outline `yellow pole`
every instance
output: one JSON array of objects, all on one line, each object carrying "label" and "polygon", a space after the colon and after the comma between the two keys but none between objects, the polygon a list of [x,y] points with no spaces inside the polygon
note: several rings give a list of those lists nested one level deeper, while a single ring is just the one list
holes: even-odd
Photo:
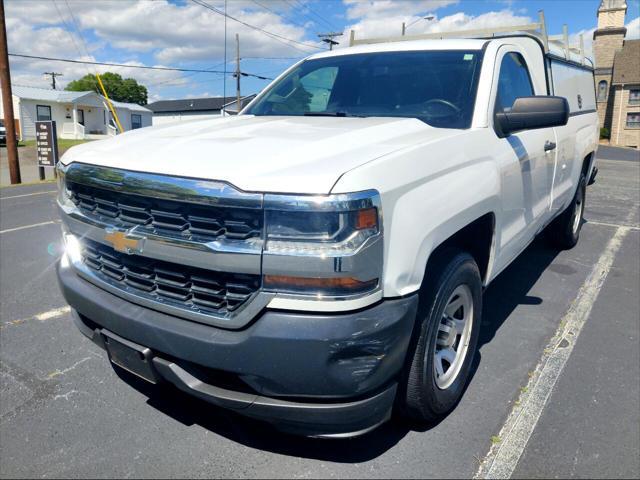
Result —
[{"label": "yellow pole", "polygon": [[100,87],[107,102],[107,104],[115,120],[117,125],[121,132],[124,132],[124,129],[123,129],[116,112],[110,100],[102,82],[99,74],[97,73],[96,72],[96,77],[98,81]]}]

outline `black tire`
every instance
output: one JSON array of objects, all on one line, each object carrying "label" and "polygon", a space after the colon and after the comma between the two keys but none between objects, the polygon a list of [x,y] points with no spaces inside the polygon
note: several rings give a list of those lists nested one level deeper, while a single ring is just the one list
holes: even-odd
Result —
[{"label": "black tire", "polygon": [[[550,240],[557,247],[564,250],[571,249],[578,243],[583,221],[584,208],[586,197],[586,186],[587,182],[584,174],[582,174],[579,181],[574,197],[568,206],[550,225],[547,233]],[[575,219],[577,214],[580,219]]]},{"label": "black tire", "polygon": [[[468,253],[451,249],[439,254],[429,265],[425,282],[420,292],[420,298],[412,342],[408,354],[399,397],[401,411],[405,416],[422,423],[434,423],[441,419],[455,407],[464,392],[475,353],[480,327],[482,307],[482,282],[477,264]],[[454,292],[461,285],[467,286],[471,294],[473,316],[467,350],[461,367],[450,386],[443,388],[438,387],[434,356],[436,349],[436,343],[445,308]]]}]

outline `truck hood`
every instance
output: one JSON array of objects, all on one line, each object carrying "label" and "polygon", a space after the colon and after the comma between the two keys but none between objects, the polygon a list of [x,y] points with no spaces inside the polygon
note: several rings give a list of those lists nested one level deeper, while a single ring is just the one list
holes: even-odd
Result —
[{"label": "truck hood", "polygon": [[146,128],[129,132],[107,140],[86,143],[72,148],[63,156],[62,163],[80,162],[122,169],[186,177],[225,181],[245,191],[313,194],[327,194],[344,173],[372,160],[413,145],[438,140],[460,133],[459,130],[435,129],[416,119],[394,118],[295,117],[242,115],[235,117],[193,121]]}]

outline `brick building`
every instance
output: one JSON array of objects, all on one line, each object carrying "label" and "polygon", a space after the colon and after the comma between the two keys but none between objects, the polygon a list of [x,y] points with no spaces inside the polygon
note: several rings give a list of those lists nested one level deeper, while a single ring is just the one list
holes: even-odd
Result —
[{"label": "brick building", "polygon": [[640,40],[626,40],[625,16],[627,8],[626,0],[602,0],[598,10],[598,26],[594,33],[593,49],[595,58],[595,77],[598,113],[601,127],[608,131],[612,145],[640,148]]}]

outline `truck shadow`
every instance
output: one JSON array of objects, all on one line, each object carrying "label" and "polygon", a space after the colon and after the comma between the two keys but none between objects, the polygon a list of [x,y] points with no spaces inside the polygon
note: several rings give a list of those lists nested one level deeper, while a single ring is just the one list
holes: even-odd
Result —
[{"label": "truck shadow", "polygon": [[[216,407],[171,387],[151,385],[114,366],[118,377],[148,397],[147,404],[187,426],[197,425],[225,438],[249,447],[284,455],[343,463],[357,463],[375,459],[390,449],[411,432],[427,432],[438,425],[411,426],[397,417],[367,435],[353,439],[332,440],[307,438],[282,433],[267,423],[243,417],[233,412]],[[471,381],[482,361],[481,348],[492,340],[500,327],[519,305],[537,305],[543,302],[541,298],[529,296],[528,292],[548,266],[552,263],[558,252],[547,247],[543,240],[538,239],[499,276],[485,292],[482,328],[479,341],[479,348],[471,369]]]}]

